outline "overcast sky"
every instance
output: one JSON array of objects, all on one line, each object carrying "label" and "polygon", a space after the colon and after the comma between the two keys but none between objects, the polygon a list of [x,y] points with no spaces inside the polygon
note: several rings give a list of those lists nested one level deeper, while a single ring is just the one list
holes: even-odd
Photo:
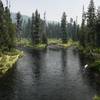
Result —
[{"label": "overcast sky", "polygon": [[[62,12],[64,12],[65,11],[68,17],[68,21],[70,17],[74,18],[75,20],[76,16],[78,16],[78,20],[79,24],[81,21],[82,9],[83,3],[85,7],[85,10],[87,10],[87,6],[88,6],[90,0],[10,0],[11,2],[11,12],[16,12],[20,11],[22,14],[30,16],[32,15],[32,11],[33,13],[37,8],[41,15],[41,17],[43,17],[43,13],[46,12],[46,19],[49,20],[59,21],[61,20]],[[100,0],[94,0],[96,8],[97,7],[100,5]],[[7,0],[2,0],[4,3],[5,5],[5,1]]]}]

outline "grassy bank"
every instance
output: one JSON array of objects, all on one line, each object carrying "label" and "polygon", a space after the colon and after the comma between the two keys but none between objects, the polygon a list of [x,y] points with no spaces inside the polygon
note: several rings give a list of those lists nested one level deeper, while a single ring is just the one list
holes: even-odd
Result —
[{"label": "grassy bank", "polygon": [[28,47],[34,49],[42,49],[46,48],[47,45],[42,43],[36,44],[38,45],[33,45],[32,41],[29,39],[22,38],[20,41],[20,39],[16,39],[16,45],[19,46]]},{"label": "grassy bank", "polygon": [[49,39],[48,41],[48,45],[55,45],[59,46],[63,48],[67,48],[71,46],[78,46],[80,44],[78,42],[71,40],[71,39],[66,42],[67,43],[62,43],[62,40],[60,39]]},{"label": "grassy bank", "polygon": [[16,39],[16,45],[19,46],[29,47],[33,47],[33,45],[31,39],[28,39],[22,38],[20,39]]},{"label": "grassy bank", "polygon": [[7,52],[1,53],[0,51],[0,77],[1,77],[10,69],[11,69],[16,62],[23,54],[23,52],[18,50],[14,50],[11,52]]},{"label": "grassy bank", "polygon": [[38,50],[44,49],[48,46],[45,44],[40,43],[40,44],[35,45],[31,48]]},{"label": "grassy bank", "polygon": [[78,42],[71,40],[71,39],[66,42],[67,43],[62,43],[62,40],[60,39],[48,39],[48,44],[38,43],[40,44],[34,45],[33,45],[32,41],[29,39],[22,38],[20,41],[20,39],[16,39],[16,45],[20,45],[25,47],[29,47],[35,49],[44,49],[48,46],[46,45],[54,45],[59,46],[63,48],[66,48],[70,46],[77,46],[80,44]]}]

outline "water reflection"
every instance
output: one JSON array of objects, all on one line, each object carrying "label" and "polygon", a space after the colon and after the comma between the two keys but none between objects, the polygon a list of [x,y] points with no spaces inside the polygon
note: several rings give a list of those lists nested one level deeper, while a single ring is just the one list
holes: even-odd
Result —
[{"label": "water reflection", "polygon": [[67,61],[66,63],[67,59],[66,61],[67,57],[67,53],[65,49],[62,49],[61,52],[61,56],[62,62],[61,60],[62,64],[62,66],[65,70],[66,65]]},{"label": "water reflection", "polygon": [[[12,100],[12,99],[16,100],[17,96],[16,93],[15,89],[16,91],[16,80],[15,82],[16,78],[15,80],[16,73],[16,69],[17,68],[13,69],[10,71],[8,71],[10,72],[6,74],[8,75],[6,75],[1,79],[0,80],[0,100]],[[9,77],[9,78],[8,79],[8,77]]]}]

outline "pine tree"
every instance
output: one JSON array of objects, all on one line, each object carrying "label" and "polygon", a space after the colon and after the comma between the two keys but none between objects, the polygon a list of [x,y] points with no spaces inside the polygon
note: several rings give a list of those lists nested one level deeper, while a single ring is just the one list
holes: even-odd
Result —
[{"label": "pine tree", "polygon": [[7,50],[8,50],[8,44],[7,46],[8,42],[9,36],[7,33],[8,32],[7,29],[5,17],[4,13],[4,9],[2,1],[0,0],[0,48],[2,51]]},{"label": "pine tree", "polygon": [[7,29],[9,38],[8,41],[8,47],[10,51],[14,46],[15,44],[14,40],[15,36],[15,28],[13,23],[12,25],[12,22],[9,8],[7,6],[5,9],[5,17]]},{"label": "pine tree", "polygon": [[97,47],[100,47],[100,7],[98,7],[96,20],[96,43]]},{"label": "pine tree", "polygon": [[35,13],[36,14],[32,17],[34,17],[32,23],[33,21],[32,26],[33,27],[32,30],[33,30],[32,35],[34,44],[39,44],[41,41],[40,36],[41,38],[40,29],[40,21],[41,23],[40,17],[40,13],[39,15],[38,10],[36,10]]},{"label": "pine tree", "polygon": [[62,16],[61,23],[62,36],[62,41],[64,44],[67,40],[67,27],[66,29],[67,24],[66,17],[66,13],[64,12]]},{"label": "pine tree", "polygon": [[79,35],[80,39],[80,42],[83,47],[85,47],[86,39],[86,30],[85,32],[86,29],[85,24],[86,18],[86,14],[84,10],[84,5],[83,7],[82,20],[81,28],[80,33],[80,37]]},{"label": "pine tree", "polygon": [[34,23],[35,17],[33,12],[32,16],[32,20],[31,29],[31,35],[33,43],[34,45]]},{"label": "pine tree", "polygon": [[21,39],[22,26],[22,17],[19,11],[16,15],[16,26],[17,38]]},{"label": "pine tree", "polygon": [[73,18],[70,18],[70,21],[67,26],[68,32],[68,39],[72,39],[73,35]]},{"label": "pine tree", "polygon": [[95,32],[95,16],[96,18],[95,13],[95,8],[93,0],[91,0],[88,8],[87,17],[87,26],[89,31],[88,32],[88,44],[91,46],[95,46],[95,37],[96,39]]},{"label": "pine tree", "polygon": [[42,26],[43,33],[42,34],[42,43],[47,44],[47,40],[46,27],[46,23],[45,14],[47,13],[44,13],[44,20],[42,22],[44,23],[40,26]]},{"label": "pine tree", "polygon": [[75,42],[77,39],[77,26],[76,21],[74,21],[73,26],[73,38],[72,38]]}]

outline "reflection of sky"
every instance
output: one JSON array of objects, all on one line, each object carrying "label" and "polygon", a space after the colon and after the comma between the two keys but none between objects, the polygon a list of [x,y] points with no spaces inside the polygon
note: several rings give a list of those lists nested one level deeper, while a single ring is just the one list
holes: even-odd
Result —
[{"label": "reflection of sky", "polygon": [[[47,13],[47,19],[50,20],[60,21],[62,14],[63,11],[66,11],[68,18],[71,17],[73,17],[75,19],[77,15],[79,19],[79,21],[80,23],[81,17],[83,3],[85,5],[85,9],[86,9],[88,4],[89,4],[89,0],[10,0],[12,5],[11,10],[12,12],[16,12],[20,11],[22,14],[26,15],[31,16],[31,13],[35,11],[35,9],[38,9],[40,13],[41,11],[41,15],[43,18],[43,14],[45,10]],[[98,6],[100,5],[100,0],[94,0],[97,7]],[[5,2],[7,0],[1,0]]]}]

